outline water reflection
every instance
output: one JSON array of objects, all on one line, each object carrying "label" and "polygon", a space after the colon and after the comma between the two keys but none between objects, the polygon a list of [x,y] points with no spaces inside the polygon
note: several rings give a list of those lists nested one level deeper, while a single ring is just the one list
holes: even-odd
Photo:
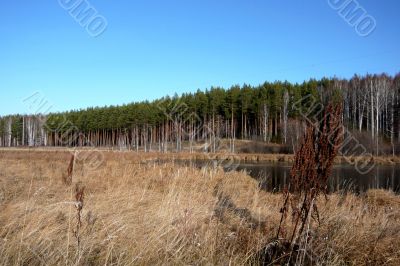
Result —
[{"label": "water reflection", "polygon": [[[352,165],[336,165],[333,169],[329,182],[328,187],[329,192],[344,190],[358,192],[363,192],[369,189],[385,189],[392,190],[398,193],[400,192],[400,165],[392,166],[376,166],[369,174],[360,174]],[[237,170],[244,170],[251,176],[260,181],[260,184],[262,188],[268,191],[280,191],[289,184],[291,166],[290,164],[280,163],[265,163],[263,164],[244,164],[239,166]]]},{"label": "water reflection", "polygon": [[[357,193],[366,191],[370,189],[385,189],[400,193],[400,165],[378,165],[371,171],[367,174],[361,174],[351,165],[335,165],[332,171],[331,178],[329,179],[328,188],[328,192],[343,191],[351,191]],[[285,163],[256,163],[252,164],[247,163],[245,164],[241,164],[234,170],[245,171],[251,176],[260,182],[260,187],[265,190],[271,192],[276,192],[281,191],[289,185],[291,164]],[[181,163],[188,164],[192,164],[198,167],[209,166],[213,166],[213,164],[208,161],[181,161]],[[228,171],[233,169],[226,168],[225,170]]]}]

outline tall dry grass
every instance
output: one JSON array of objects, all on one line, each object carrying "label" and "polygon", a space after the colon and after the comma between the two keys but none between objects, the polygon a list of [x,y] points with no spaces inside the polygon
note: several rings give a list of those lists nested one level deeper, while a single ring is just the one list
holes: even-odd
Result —
[{"label": "tall dry grass", "polygon": [[[67,152],[58,151],[51,153],[13,152],[2,152],[0,159],[0,265],[95,265],[99,264],[122,265],[176,265],[196,264],[237,265],[257,263],[256,254],[275,236],[280,219],[279,211],[282,201],[282,195],[261,191],[257,182],[245,173],[225,173],[219,169],[200,169],[185,167],[172,163],[139,163],[144,157],[108,153],[103,164],[95,171],[77,160],[74,167],[72,185],[67,185],[62,181],[71,157]],[[321,224],[311,231],[313,241],[307,246],[314,255],[315,264],[335,265],[340,264],[377,264],[400,265],[400,197],[387,191],[370,191],[363,196],[333,194],[318,202]],[[77,214],[75,185],[85,186],[84,203],[80,216],[79,245],[76,236]]]}]

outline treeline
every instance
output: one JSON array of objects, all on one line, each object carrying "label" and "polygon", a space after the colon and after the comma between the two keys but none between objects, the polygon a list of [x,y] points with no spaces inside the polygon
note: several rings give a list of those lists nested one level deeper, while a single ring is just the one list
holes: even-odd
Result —
[{"label": "treeline", "polygon": [[180,96],[166,97],[150,102],[138,102],[120,106],[99,107],[61,113],[53,113],[45,115],[15,115],[0,117],[0,146],[6,147],[17,146],[76,146],[115,147],[126,149],[150,151],[151,150],[165,151],[200,150],[214,152],[218,151],[222,142],[228,143],[226,149],[232,152],[237,151],[235,139],[251,140],[295,146],[302,134],[304,113],[309,115],[310,105],[336,97],[342,101],[344,110],[343,119],[351,134],[355,134],[368,149],[377,153],[396,153],[400,142],[400,106],[399,102],[400,88],[400,75],[393,76],[379,75],[355,76],[349,80],[334,78],[308,81],[301,84],[292,84],[288,82],[269,82],[253,87],[248,85],[234,86],[228,89],[214,87],[209,90],[184,94]]}]

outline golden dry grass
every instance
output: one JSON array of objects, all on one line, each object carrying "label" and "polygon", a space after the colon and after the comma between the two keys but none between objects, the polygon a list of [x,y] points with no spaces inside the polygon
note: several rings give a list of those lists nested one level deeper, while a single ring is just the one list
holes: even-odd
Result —
[{"label": "golden dry grass", "polygon": [[[279,211],[283,195],[267,193],[259,189],[258,183],[244,173],[225,173],[221,170],[191,168],[169,163],[139,162],[152,159],[150,155],[137,155],[105,152],[105,161],[95,170],[78,160],[74,170],[72,183],[69,187],[62,182],[62,177],[67,171],[70,154],[61,150],[52,152],[0,151],[0,265],[95,265],[99,264],[122,265],[185,265],[189,264],[204,265],[251,264],[254,256],[269,240],[275,236],[280,217]],[[345,264],[360,265],[365,264],[400,265],[400,197],[386,191],[374,190],[362,196],[333,194],[326,200],[321,198],[319,204],[322,225],[308,232],[313,237],[307,249],[314,254],[315,263],[332,265]],[[80,236],[82,241],[79,247],[73,232],[76,225],[76,209],[74,203],[74,184],[79,182],[86,187]]]},{"label": "golden dry grass", "polygon": [[[222,150],[218,153],[193,152],[193,153],[186,152],[174,153],[176,152],[164,153],[154,151],[146,153],[142,152],[139,152],[140,155],[133,151],[123,151],[113,150],[110,148],[94,148],[95,151],[103,154],[108,158],[121,158],[129,160],[137,160],[141,161],[174,159],[177,160],[204,160],[215,159],[221,161],[250,162],[248,163],[265,162],[281,162],[294,163],[294,154],[247,153],[239,153],[231,154],[230,152]],[[7,153],[7,157],[12,156],[12,158],[18,159],[22,156],[25,158],[26,153],[34,153],[43,157],[55,155],[56,157],[68,155],[63,147],[38,147],[34,148],[0,148],[0,158]],[[393,165],[400,164],[400,156],[388,156],[346,156],[348,157],[338,156],[335,159],[335,164],[350,164],[359,166],[363,163],[369,163],[372,159],[372,163],[379,165]],[[82,148],[77,149],[82,152],[94,150],[93,148],[87,147]],[[69,160],[69,157],[65,157],[65,160]]]}]

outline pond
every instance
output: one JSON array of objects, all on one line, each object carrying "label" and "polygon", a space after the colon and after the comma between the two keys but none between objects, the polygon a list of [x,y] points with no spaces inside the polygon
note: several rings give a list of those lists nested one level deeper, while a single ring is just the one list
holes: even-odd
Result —
[{"label": "pond", "polygon": [[[343,190],[357,192],[364,192],[369,189],[383,189],[392,190],[398,194],[400,191],[400,165],[377,165],[368,174],[362,174],[357,171],[353,165],[335,165],[328,182],[328,188],[329,192],[333,192]],[[262,188],[268,191],[280,191],[288,185],[291,167],[291,164],[279,163],[267,163],[263,164],[245,164],[238,166],[237,170],[244,170],[251,176],[259,181]]]},{"label": "pond", "polygon": [[[357,171],[353,165],[334,165],[328,184],[328,188],[329,192],[344,191],[342,190],[351,191],[357,193],[364,192],[369,189],[385,189],[400,193],[400,165],[376,165],[368,174],[362,174]],[[238,171],[245,171],[252,177],[259,181],[261,188],[267,191],[274,192],[280,191],[288,185],[290,177],[291,164],[285,163],[242,163],[234,169]],[[197,161],[193,163],[199,167],[206,165],[207,161]],[[226,171],[233,170],[229,167],[225,167]]]}]

